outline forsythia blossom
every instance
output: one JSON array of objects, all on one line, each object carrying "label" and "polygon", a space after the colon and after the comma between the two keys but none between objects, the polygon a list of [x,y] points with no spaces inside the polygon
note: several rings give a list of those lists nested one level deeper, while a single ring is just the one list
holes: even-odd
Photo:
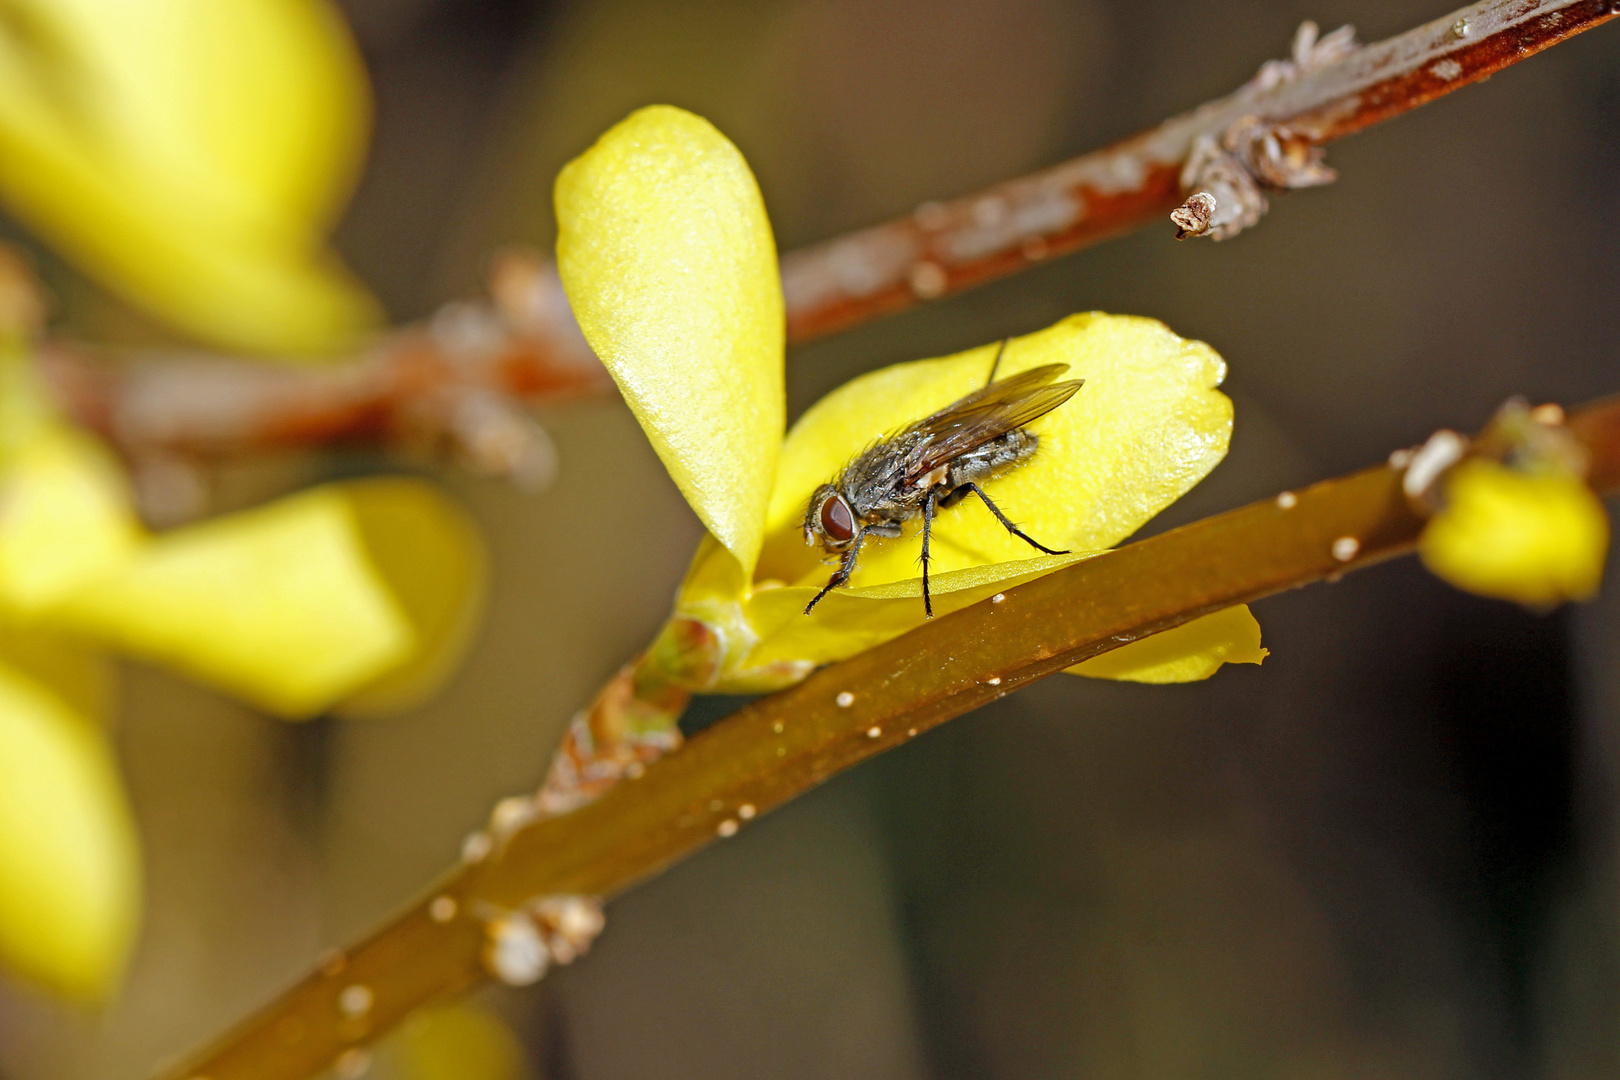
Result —
[{"label": "forsythia blossom", "polygon": [[336,11],[324,0],[7,0],[0,23],[0,202],[58,251],[110,289],[193,335],[227,346],[292,354],[323,352],[348,344],[378,318],[375,301],[326,248],[324,234],[347,198],[363,155],[370,98],[358,55]]},{"label": "forsythia blossom", "polygon": [[75,997],[104,995],[117,979],[137,925],[139,874],[134,830],[102,728],[109,706],[102,652],[112,649],[169,665],[279,715],[300,719],[333,708],[386,708],[418,696],[447,671],[468,636],[481,593],[482,549],[465,515],[430,485],[407,479],[366,480],[314,488],[251,510],[153,535],[136,519],[123,472],[99,443],[54,418],[30,382],[22,347],[14,339],[0,350],[0,965]]},{"label": "forsythia blossom", "polygon": [[1608,549],[1610,525],[1602,503],[1579,475],[1566,471],[1527,470],[1484,459],[1469,459],[1456,466],[1441,482],[1442,508],[1434,515],[1420,538],[1419,553],[1426,567],[1457,587],[1486,596],[1510,600],[1532,607],[1549,607],[1566,601],[1590,599],[1598,590]]},{"label": "forsythia blossom", "polygon": [[[915,536],[869,542],[849,587],[834,591],[807,617],[802,611],[830,572],[800,533],[810,493],[876,437],[897,430],[983,385],[996,346],[988,345],[949,357],[897,365],[858,378],[814,405],[784,438],[783,305],[774,241],[757,184],[738,150],[705,120],[670,106],[654,106],[629,116],[561,172],[556,191],[559,269],[580,324],[708,533],[679,592],[674,616],[707,626],[721,653],[696,689],[743,691],[773,688],[911,629],[924,620]],[[1225,365],[1209,346],[1178,337],[1152,319],[1082,314],[1007,344],[1001,376],[1059,361],[1087,382],[1078,395],[1030,426],[1042,442],[1033,460],[995,482],[995,496],[1031,535],[1074,554],[1033,558],[976,500],[952,508],[935,519],[934,609],[945,613],[1115,545],[1204,477],[1225,454],[1231,429],[1231,402],[1217,390]],[[1264,654],[1253,617],[1240,607],[1079,665],[1078,673],[1161,683],[1207,677],[1224,662],[1258,662]]]}]

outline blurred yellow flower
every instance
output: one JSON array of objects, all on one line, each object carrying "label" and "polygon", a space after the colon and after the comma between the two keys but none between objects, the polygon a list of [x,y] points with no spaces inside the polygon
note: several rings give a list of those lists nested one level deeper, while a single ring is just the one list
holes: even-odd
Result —
[{"label": "blurred yellow flower", "polygon": [[1538,607],[1591,598],[1599,588],[1609,543],[1609,522],[1601,501],[1577,474],[1556,470],[1525,471],[1487,459],[1464,460],[1442,480],[1442,506],[1425,528],[1418,547],[1423,563],[1435,574],[1463,590]]},{"label": "blurred yellow flower", "polygon": [[236,348],[305,355],[343,347],[376,322],[377,305],[325,246],[325,234],[355,183],[369,120],[368,88],[358,55],[336,11],[324,0],[8,0],[0,9],[0,201],[91,277],[176,326],[205,340]]},{"label": "blurred yellow flower", "polygon": [[295,719],[316,715],[363,692],[373,708],[404,703],[444,675],[465,644],[482,599],[483,554],[476,530],[461,510],[430,483],[402,478],[377,478],[324,485],[263,506],[151,535],[134,515],[126,480],[108,452],[88,435],[58,423],[46,423],[36,438],[0,463],[0,617],[68,632],[180,669],[280,716]]},{"label": "blurred yellow flower", "polygon": [[[286,719],[315,716],[387,680],[426,690],[455,663],[472,627],[482,591],[482,553],[476,532],[459,509],[434,487],[421,481],[383,478],[326,485],[253,509],[170,531],[144,542],[119,570],[88,582],[49,613],[53,623],[137,656],[165,663]],[[400,705],[421,694],[394,693],[389,700]],[[420,604],[416,598],[437,593],[437,606]]]},{"label": "blurred yellow flower", "polygon": [[522,1045],[508,1026],[494,1014],[467,1001],[416,1011],[397,1032],[379,1047],[378,1060],[384,1075],[403,1080],[522,1080],[531,1074]]},{"label": "blurred yellow flower", "polygon": [[102,677],[94,658],[69,641],[36,634],[22,636],[10,631],[0,634],[0,963],[11,971],[79,1000],[96,1000],[115,986],[134,940],[139,912],[139,859],[134,827],[98,713],[87,706],[86,689]]},{"label": "blurred yellow flower", "polygon": [[14,341],[0,349],[0,965],[73,997],[92,998],[109,993],[123,968],[137,923],[139,858],[133,828],[100,723],[107,706],[97,653],[110,648],[169,665],[283,717],[304,718],[344,704],[368,712],[406,704],[430,690],[450,670],[470,635],[482,595],[483,550],[464,513],[428,483],[389,477],[327,485],[249,510],[152,536],[136,519],[123,471],[97,441],[54,418],[29,380],[21,346]]},{"label": "blurred yellow flower", "polygon": [[[802,610],[831,572],[804,542],[800,527],[810,494],[875,437],[900,428],[984,385],[996,347],[989,345],[945,358],[896,365],[853,380],[812,407],[783,440],[783,313],[774,242],[756,183],[737,149],[705,120],[672,107],[655,105],[629,116],[561,172],[556,193],[559,269],[585,335],[614,376],[656,449],[708,531],[677,598],[675,615],[710,626],[722,652],[703,689],[740,692],[773,688],[911,629],[924,620],[914,534],[869,545],[849,587],[834,591],[807,617]],[[1209,346],[1179,338],[1154,320],[1091,313],[1008,343],[1000,376],[1059,361],[1087,382],[1081,393],[1031,426],[1043,443],[1033,461],[996,482],[997,497],[1034,537],[1075,554],[1035,558],[975,501],[938,517],[931,590],[938,613],[954,610],[1118,543],[1201,479],[1226,454],[1232,405],[1217,389],[1225,365]],[[1254,658],[1259,644],[1191,634],[1171,637],[1195,648],[1202,659],[1179,666],[1159,655],[1150,681],[1207,677],[1222,661]],[[1248,630],[1229,619],[1213,629]]]}]

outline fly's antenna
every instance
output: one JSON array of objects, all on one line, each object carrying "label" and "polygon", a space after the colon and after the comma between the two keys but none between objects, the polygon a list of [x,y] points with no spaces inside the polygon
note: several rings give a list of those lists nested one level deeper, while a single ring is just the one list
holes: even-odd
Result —
[{"label": "fly's antenna", "polygon": [[986,382],[987,387],[993,383],[997,372],[1010,338],[1003,338],[999,345]]}]

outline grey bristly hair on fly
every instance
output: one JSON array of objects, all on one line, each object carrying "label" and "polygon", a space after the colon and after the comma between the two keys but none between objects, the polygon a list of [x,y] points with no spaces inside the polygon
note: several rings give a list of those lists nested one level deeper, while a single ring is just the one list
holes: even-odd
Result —
[{"label": "grey bristly hair on fly", "polygon": [[841,556],[839,568],[805,608],[807,616],[828,592],[849,582],[866,536],[899,538],[905,522],[922,515],[922,587],[926,617],[933,617],[928,573],[932,523],[936,511],[950,508],[972,493],[982,502],[1008,531],[1047,555],[1067,554],[1044,546],[1020,530],[989,497],[980,485],[1023,465],[1035,453],[1040,439],[1025,426],[1066,402],[1085,383],[1083,379],[1053,382],[1069,368],[1066,364],[1049,364],[994,381],[1009,341],[1000,342],[985,386],[894,434],[881,439],[855,457],[833,481],[820,485],[811,497],[803,522],[806,543],[819,543],[825,552]]}]

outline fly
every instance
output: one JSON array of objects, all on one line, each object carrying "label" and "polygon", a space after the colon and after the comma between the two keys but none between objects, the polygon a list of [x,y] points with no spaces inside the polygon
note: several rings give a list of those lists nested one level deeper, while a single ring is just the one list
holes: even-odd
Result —
[{"label": "fly", "polygon": [[866,536],[898,538],[904,523],[922,515],[922,580],[926,616],[932,617],[928,572],[931,529],[935,512],[975,494],[1007,530],[1043,553],[1067,554],[1044,546],[1020,530],[979,486],[1020,466],[1036,452],[1039,439],[1025,426],[1066,402],[1085,380],[1052,381],[1069,369],[1067,364],[1046,365],[994,381],[1007,344],[1001,342],[985,386],[863,451],[832,481],[815,489],[803,520],[806,543],[819,543],[825,552],[842,556],[838,570],[804,609],[807,615],[828,592],[849,582]]}]

